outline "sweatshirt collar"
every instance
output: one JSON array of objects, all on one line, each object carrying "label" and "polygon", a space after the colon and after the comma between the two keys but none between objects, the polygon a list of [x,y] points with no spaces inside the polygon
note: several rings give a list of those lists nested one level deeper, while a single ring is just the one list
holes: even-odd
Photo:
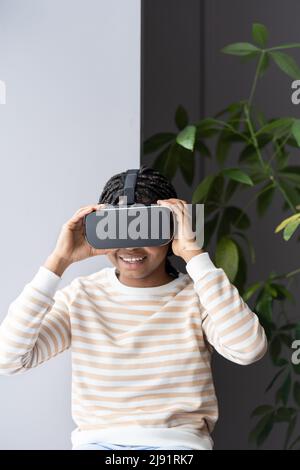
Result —
[{"label": "sweatshirt collar", "polygon": [[168,293],[173,291],[187,276],[179,271],[178,277],[165,284],[159,286],[151,287],[136,287],[128,286],[122,283],[118,278],[116,272],[116,267],[111,267],[107,268],[107,272],[110,283],[112,285],[119,291],[130,294],[139,295],[160,295],[163,293]]}]

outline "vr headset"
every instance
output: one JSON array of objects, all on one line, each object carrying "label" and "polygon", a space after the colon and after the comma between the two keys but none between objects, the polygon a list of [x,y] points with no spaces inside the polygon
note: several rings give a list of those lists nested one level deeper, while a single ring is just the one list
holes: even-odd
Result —
[{"label": "vr headset", "polygon": [[85,237],[88,243],[93,247],[97,249],[113,249],[137,247],[161,246],[169,243],[174,238],[174,218],[172,210],[167,207],[154,204],[140,204],[136,203],[134,198],[138,169],[131,169],[126,172],[123,192],[118,205],[110,204],[85,216],[84,221],[84,227]]}]

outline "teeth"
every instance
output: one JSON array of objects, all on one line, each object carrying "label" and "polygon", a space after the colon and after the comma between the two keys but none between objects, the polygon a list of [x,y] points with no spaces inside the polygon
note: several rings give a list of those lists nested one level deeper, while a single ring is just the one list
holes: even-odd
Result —
[{"label": "teeth", "polygon": [[145,258],[144,257],[136,258],[127,258],[121,257],[121,259],[127,262],[133,262],[131,263],[141,261]]}]

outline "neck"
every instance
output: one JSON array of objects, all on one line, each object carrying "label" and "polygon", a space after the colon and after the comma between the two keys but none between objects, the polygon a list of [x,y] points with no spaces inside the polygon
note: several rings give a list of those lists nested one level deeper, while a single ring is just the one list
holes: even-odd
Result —
[{"label": "neck", "polygon": [[147,276],[140,278],[134,278],[128,277],[121,273],[115,272],[120,282],[130,287],[155,287],[163,285],[168,283],[174,279],[174,277],[167,273],[165,267],[165,263],[163,263],[157,267],[155,271],[152,272]]}]

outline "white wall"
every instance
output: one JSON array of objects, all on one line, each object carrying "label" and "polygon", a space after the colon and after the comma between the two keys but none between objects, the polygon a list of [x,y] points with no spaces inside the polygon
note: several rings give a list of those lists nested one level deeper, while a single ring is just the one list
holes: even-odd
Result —
[{"label": "white wall", "polygon": [[[30,280],[53,248],[61,226],[79,207],[97,201],[105,181],[115,173],[139,166],[140,150],[140,0],[0,0],[0,79],[5,81],[7,89],[6,104],[0,106],[0,197],[1,219],[0,242],[0,311],[1,319],[5,316],[9,304]],[[0,377],[0,449],[70,449],[70,433],[74,426],[71,418],[70,401],[70,355],[66,353],[33,370],[11,377]],[[89,274],[109,264],[106,258],[98,257],[72,266],[65,272],[61,287],[78,275]]]}]

